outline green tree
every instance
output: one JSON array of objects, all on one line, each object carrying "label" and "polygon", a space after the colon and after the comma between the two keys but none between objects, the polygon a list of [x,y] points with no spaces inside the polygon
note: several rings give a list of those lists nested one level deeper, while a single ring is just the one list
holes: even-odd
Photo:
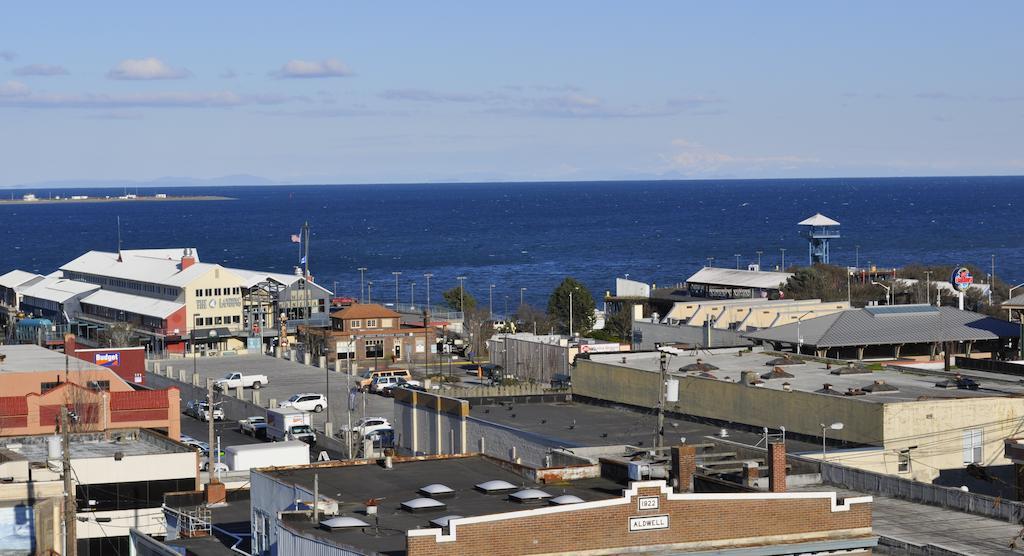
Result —
[{"label": "green tree", "polygon": [[[470,310],[476,307],[476,300],[468,291],[464,291],[461,286],[457,286],[447,291],[443,292],[443,297],[447,305],[456,311],[463,311]],[[465,307],[462,306],[464,302]]]},{"label": "green tree", "polygon": [[519,306],[515,315],[516,322],[518,323],[517,327],[519,331],[541,334],[545,334],[552,330],[556,327],[551,317],[540,309],[531,305],[527,302]]},{"label": "green tree", "polygon": [[[555,289],[549,298],[547,312],[557,324],[559,331],[564,333],[569,331],[570,312],[572,316],[572,332],[587,333],[593,328],[594,318],[595,302],[591,294],[584,285],[571,277],[567,277]],[[570,311],[570,293],[572,310]]]}]

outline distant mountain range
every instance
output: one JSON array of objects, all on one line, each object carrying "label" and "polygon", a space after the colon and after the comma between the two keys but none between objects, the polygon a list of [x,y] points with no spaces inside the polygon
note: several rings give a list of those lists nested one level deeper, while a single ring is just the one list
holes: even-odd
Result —
[{"label": "distant mountain range", "polygon": [[211,178],[203,178],[168,176],[150,180],[56,180],[4,186],[0,186],[0,189],[39,189],[108,188],[138,188],[161,187],[165,188],[178,187],[227,186],[280,185],[284,183],[262,177],[243,174],[238,174]]}]

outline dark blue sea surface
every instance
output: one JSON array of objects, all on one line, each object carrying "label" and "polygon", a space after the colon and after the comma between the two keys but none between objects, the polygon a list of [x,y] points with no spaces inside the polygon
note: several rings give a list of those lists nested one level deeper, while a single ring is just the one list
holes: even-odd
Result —
[{"label": "dark blue sea surface", "polygon": [[[489,284],[494,284],[494,310],[515,309],[523,286],[527,301],[544,306],[552,289],[566,276],[577,277],[599,298],[618,275],[663,285],[682,282],[714,256],[714,266],[735,267],[737,253],[743,266],[761,257],[763,268],[778,266],[785,247],[787,265],[807,262],[807,246],[796,223],[818,211],[841,222],[842,238],[832,243],[832,263],[854,265],[857,248],[861,265],[889,266],[917,262],[950,266],[971,263],[989,269],[994,254],[996,275],[1014,284],[1024,280],[1023,217],[1024,177],[912,178],[463,184],[237,187],[140,189],[138,194],[225,195],[237,200],[200,202],[128,202],[0,206],[0,273],[16,268],[47,274],[87,250],[116,250],[118,215],[124,248],[196,246],[202,261],[289,273],[299,262],[298,246],[289,240],[307,220],[311,226],[310,269],[319,283],[342,294],[359,296],[359,266],[367,267],[374,301],[395,301],[394,271],[400,271],[400,301],[409,302],[411,280],[416,282],[416,302],[424,302],[426,272],[432,272],[431,295],[436,303],[442,291],[457,285],[456,276],[465,275],[467,290],[486,306]],[[36,195],[120,195],[122,190],[35,190]]]}]

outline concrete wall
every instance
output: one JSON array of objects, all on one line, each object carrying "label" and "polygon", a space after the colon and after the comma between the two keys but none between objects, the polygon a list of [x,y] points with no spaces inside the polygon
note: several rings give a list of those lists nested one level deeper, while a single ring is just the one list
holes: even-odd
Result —
[{"label": "concrete wall", "polygon": [[[733,382],[669,373],[679,381],[679,401],[666,406],[670,411],[758,427],[767,426],[774,428],[785,426],[788,432],[820,437],[821,431],[820,423],[840,421],[846,425],[842,431],[832,431],[829,436],[850,442],[863,443],[877,442],[882,438],[884,405],[840,397],[805,392],[776,390],[744,386]],[[580,360],[573,377],[573,393],[577,395],[648,408],[656,406],[660,381],[658,373],[619,366]]]},{"label": "concrete wall", "polygon": [[[930,399],[885,403],[871,403],[848,397],[750,387],[733,382],[672,374],[679,382],[679,402],[667,406],[673,412],[759,427],[768,426],[774,429],[784,426],[788,432],[815,437],[821,437],[821,423],[843,422],[845,427],[839,431],[828,431],[828,438],[861,444],[880,446],[878,450],[843,451],[829,456],[829,460],[869,471],[897,474],[929,483],[939,475],[939,470],[963,468],[963,439],[965,431],[981,430],[983,441],[981,465],[1004,465],[1012,463],[1003,456],[1003,439],[1024,434],[1024,398],[999,397]],[[573,375],[573,394],[646,408],[656,407],[659,381],[658,373],[581,359]],[[898,474],[899,451],[911,448],[911,470]]]},{"label": "concrete wall", "polygon": [[419,455],[458,454],[474,451],[467,445],[466,422],[469,411],[469,405],[466,401],[430,393],[399,389],[395,389],[395,417],[394,421],[396,445],[401,454]]}]

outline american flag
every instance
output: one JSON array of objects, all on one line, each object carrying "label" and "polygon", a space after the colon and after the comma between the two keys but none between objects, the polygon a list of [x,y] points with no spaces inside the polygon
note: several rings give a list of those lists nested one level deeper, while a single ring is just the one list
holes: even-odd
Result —
[{"label": "american flag", "polygon": [[291,237],[291,242],[294,243],[301,243],[301,239],[300,235],[296,234],[292,234]]}]

